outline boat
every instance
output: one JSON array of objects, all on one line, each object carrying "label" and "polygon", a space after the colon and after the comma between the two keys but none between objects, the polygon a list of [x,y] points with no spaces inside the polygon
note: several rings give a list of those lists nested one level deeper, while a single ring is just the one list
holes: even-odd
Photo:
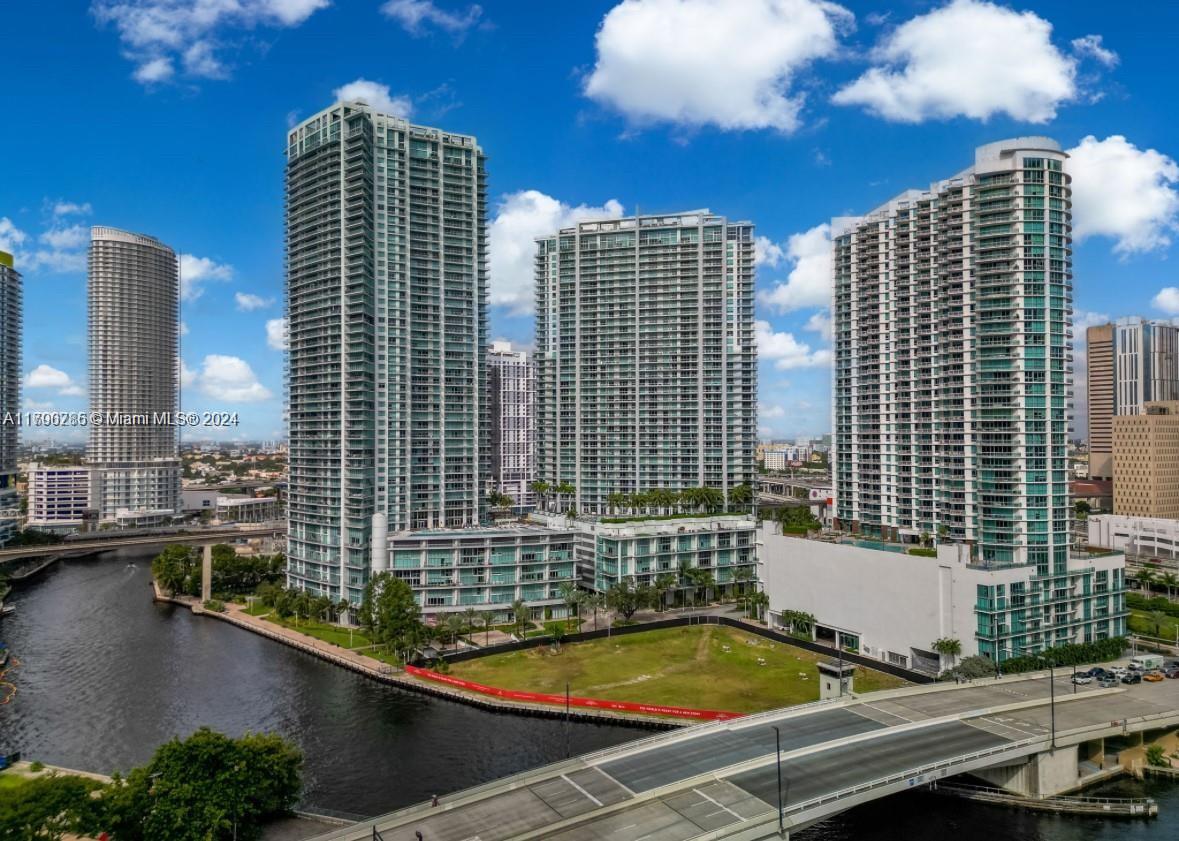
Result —
[{"label": "boat", "polygon": [[5,644],[0,643],[0,669],[3,669],[8,663],[10,658],[10,654],[9,650]]},{"label": "boat", "polygon": [[15,606],[9,605],[4,605],[0,602],[0,617],[8,615],[15,612],[16,609]]}]

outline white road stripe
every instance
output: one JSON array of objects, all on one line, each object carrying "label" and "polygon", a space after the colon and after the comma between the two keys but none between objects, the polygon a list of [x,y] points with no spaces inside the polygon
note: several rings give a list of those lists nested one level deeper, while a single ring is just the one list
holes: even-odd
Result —
[{"label": "white road stripe", "polygon": [[743,823],[746,819],[734,811],[703,792],[697,788],[693,788],[692,791],[698,794],[702,797],[736,818]]},{"label": "white road stripe", "polygon": [[591,794],[584,788],[575,782],[566,775],[561,773],[561,779],[565,780],[568,783],[587,798],[591,800],[596,806],[601,807],[604,805],[600,800]]}]

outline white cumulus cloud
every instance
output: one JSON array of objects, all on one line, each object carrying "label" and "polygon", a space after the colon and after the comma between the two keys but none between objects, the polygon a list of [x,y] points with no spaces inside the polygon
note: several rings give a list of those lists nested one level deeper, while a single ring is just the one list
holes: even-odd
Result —
[{"label": "white cumulus cloud", "polygon": [[772,361],[776,369],[783,370],[825,366],[831,363],[831,351],[826,348],[812,350],[809,345],[796,339],[792,333],[775,331],[770,323],[764,320],[756,320],[755,325],[755,334],[760,359]]},{"label": "white cumulus cloud", "polygon": [[804,96],[792,90],[793,78],[812,61],[830,56],[837,52],[839,31],[852,25],[854,16],[840,5],[824,0],[622,0],[603,19],[596,36],[597,61],[583,88],[587,97],[618,110],[637,123],[662,121],[687,126],[713,125],[725,130],[772,129],[789,132],[798,128]]},{"label": "white cumulus cloud", "polygon": [[1068,168],[1072,175],[1074,235],[1078,241],[1090,236],[1105,236],[1115,239],[1114,250],[1123,255],[1163,248],[1170,244],[1172,233],[1179,229],[1179,166],[1173,158],[1153,149],[1141,150],[1120,135],[1113,135],[1100,141],[1091,135],[1084,138],[1079,145],[1069,150]]},{"label": "white cumulus cloud", "polygon": [[36,389],[55,389],[60,396],[83,396],[85,392],[84,388],[73,380],[69,374],[46,364],[40,364],[30,371],[26,376],[23,383],[25,388]]},{"label": "white cumulus cloud", "polygon": [[330,0],[94,0],[90,11],[101,26],[111,26],[118,34],[124,55],[135,63],[134,80],[146,85],[167,81],[175,75],[178,60],[189,77],[222,78],[228,76],[227,69],[216,53],[219,49],[234,44],[234,31],[263,27],[288,28],[300,25],[317,11],[330,5]]},{"label": "white cumulus cloud", "polygon": [[423,34],[429,24],[459,36],[478,23],[482,15],[482,8],[477,4],[467,5],[463,11],[447,11],[431,0],[389,0],[380,8],[383,14],[399,23],[409,33],[416,36]]},{"label": "white cumulus cloud", "polygon": [[806,330],[817,333],[826,341],[831,341],[833,333],[832,320],[828,311],[824,310],[812,314],[805,325]]},{"label": "white cumulus cloud", "polygon": [[915,123],[931,119],[948,119],[961,116],[983,120],[1002,113],[1022,122],[1043,123],[1055,117],[1057,106],[1076,98],[1076,59],[1063,54],[1051,41],[1052,25],[1032,12],[1020,12],[982,0],[956,0],[906,21],[886,36],[873,52],[874,66],[835,94],[833,102],[843,105],[860,105],[888,120]]},{"label": "white cumulus cloud", "polygon": [[832,253],[829,224],[823,223],[802,233],[791,235],[786,243],[785,258],[792,267],[786,281],[777,284],[771,290],[759,292],[758,298],[762,304],[780,312],[815,306],[827,306],[830,302],[832,278]]},{"label": "white cumulus cloud", "polygon": [[275,298],[264,298],[258,295],[251,293],[235,292],[235,301],[238,310],[246,312],[267,308],[275,303]]},{"label": "white cumulus cloud", "polygon": [[[272,395],[271,391],[261,384],[250,366],[246,361],[234,356],[213,354],[205,356],[201,369],[192,380],[203,395],[230,403],[243,403],[258,402],[270,399]],[[185,375],[182,369],[182,381]]]},{"label": "white cumulus cloud", "polygon": [[286,351],[289,345],[288,327],[287,319],[285,317],[267,320],[265,327],[267,346],[275,350]]},{"label": "white cumulus cloud", "polygon": [[779,244],[764,236],[756,236],[754,244],[755,265],[762,266],[777,267],[786,256],[785,251]]},{"label": "white cumulus cloud", "polygon": [[333,90],[334,97],[339,101],[362,100],[378,112],[389,115],[407,118],[412,114],[412,102],[407,96],[393,96],[388,85],[362,78],[359,78]]},{"label": "white cumulus cloud", "polygon": [[525,190],[503,196],[489,230],[490,272],[490,303],[494,306],[505,306],[514,314],[527,314],[533,312],[535,283],[534,264],[537,237],[555,233],[558,229],[591,219],[618,218],[623,214],[623,206],[615,199],[608,200],[601,206],[578,205],[572,206],[536,190]]},{"label": "white cumulus cloud", "polygon": [[181,298],[186,301],[194,301],[202,295],[204,290],[203,284],[209,281],[229,281],[233,275],[233,268],[226,264],[219,264],[209,258],[182,253],[179,259]]},{"label": "white cumulus cloud", "polygon": [[1179,315],[1179,288],[1173,286],[1163,288],[1156,294],[1152,300],[1153,307],[1170,315]]},{"label": "white cumulus cloud", "polygon": [[7,217],[0,217],[0,250],[16,255],[28,238],[27,234],[19,228]]},{"label": "white cumulus cloud", "polygon": [[53,227],[39,235],[39,241],[47,245],[53,250],[73,250],[81,248],[87,245],[89,241],[89,230],[81,225],[73,225],[66,227]]},{"label": "white cumulus cloud", "polygon": [[93,211],[90,202],[76,203],[78,202],[62,201],[54,202],[52,212],[55,217],[59,217],[73,215],[88,215]]}]

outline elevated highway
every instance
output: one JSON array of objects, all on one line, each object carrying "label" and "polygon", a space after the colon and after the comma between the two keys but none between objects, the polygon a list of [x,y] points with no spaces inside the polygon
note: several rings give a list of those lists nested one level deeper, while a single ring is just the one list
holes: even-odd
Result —
[{"label": "elevated highway", "polygon": [[79,555],[138,546],[160,546],[172,544],[206,545],[250,538],[283,535],[287,532],[285,523],[199,530],[195,529],[182,532],[172,532],[121,537],[117,532],[101,538],[68,540],[57,544],[15,547],[0,549],[0,565],[7,562],[54,555]]},{"label": "elevated highway", "polygon": [[318,837],[323,841],[413,840],[417,831],[430,841],[708,841],[715,839],[750,841],[779,837],[779,824],[788,833],[870,800],[964,772],[977,772],[995,784],[1030,796],[1049,796],[1077,785],[1085,760],[1102,755],[1104,738],[1179,726],[1179,681],[1116,688],[1072,687],[1069,675],[1058,672],[1051,684],[1046,673],[970,683],[913,687],[769,712],[727,722],[697,726],[597,752],[442,797],[438,805],[422,804]]}]

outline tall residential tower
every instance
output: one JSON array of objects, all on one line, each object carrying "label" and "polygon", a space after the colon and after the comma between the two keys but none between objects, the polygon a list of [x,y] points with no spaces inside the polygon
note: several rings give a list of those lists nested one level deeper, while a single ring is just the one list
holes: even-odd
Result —
[{"label": "tall residential tower", "polygon": [[[0,250],[0,415],[16,416],[20,411],[22,324],[22,293],[21,274],[15,270],[13,255]],[[9,541],[15,534],[18,522],[18,498],[16,488],[17,469],[18,424],[6,422],[0,430],[0,546]]]},{"label": "tall residential tower", "polygon": [[[173,416],[179,408],[178,334],[179,277],[176,253],[154,237],[98,226],[91,228],[88,290],[90,411],[105,415]],[[166,523],[180,511],[181,466],[178,453],[178,431],[173,423],[90,424],[87,460],[92,472],[91,503],[100,520],[128,526]]]},{"label": "tall residential tower", "polygon": [[415,125],[356,101],[337,103],[288,131],[286,187],[286,267],[289,344],[289,422],[288,575],[293,586],[358,602],[371,567],[384,569],[387,533],[478,525],[485,518],[488,441],[486,430],[486,189],[483,153],[474,137]]},{"label": "tall residential tower", "polygon": [[915,541],[923,534],[972,545],[978,561],[1034,565],[1041,573],[1064,573],[1069,557],[1071,513],[1067,453],[1071,384],[1071,192],[1066,155],[1055,141],[1041,137],[1023,137],[978,147],[973,166],[924,190],[909,190],[862,217],[836,219],[833,224],[834,272],[834,476],[837,520],[853,531]]},{"label": "tall residential tower", "polygon": [[498,492],[512,498],[516,510],[532,508],[534,501],[531,486],[536,479],[536,375],[535,364],[527,352],[513,350],[510,342],[492,342],[488,355],[490,426],[491,480]]},{"label": "tall residential tower", "polygon": [[579,513],[605,514],[610,494],[707,487],[724,492],[755,480],[757,353],[754,334],[754,226],[701,211],[585,222],[539,239],[536,259],[538,402],[538,475],[549,484],[570,483],[576,490],[570,501]]}]

